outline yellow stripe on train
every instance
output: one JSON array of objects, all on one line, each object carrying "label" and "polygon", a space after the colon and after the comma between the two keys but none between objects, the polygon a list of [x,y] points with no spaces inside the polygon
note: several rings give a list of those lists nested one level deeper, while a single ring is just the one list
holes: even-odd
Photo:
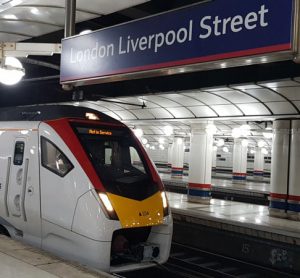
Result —
[{"label": "yellow stripe on train", "polygon": [[123,228],[129,228],[151,226],[158,225],[163,223],[163,207],[162,200],[160,192],[158,192],[147,199],[140,201],[134,200],[116,195],[109,193],[107,193],[109,199],[118,216],[120,221]]}]

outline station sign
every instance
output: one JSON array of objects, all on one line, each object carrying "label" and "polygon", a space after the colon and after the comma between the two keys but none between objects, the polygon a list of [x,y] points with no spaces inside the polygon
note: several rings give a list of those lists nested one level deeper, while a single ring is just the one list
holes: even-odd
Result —
[{"label": "station sign", "polygon": [[[88,34],[63,39],[62,43],[61,66],[61,84],[72,83],[80,85],[120,80],[198,70],[224,67],[225,62],[235,61],[240,64],[246,63],[245,56],[264,57],[265,61],[269,61],[292,58],[292,54],[294,50],[296,0],[253,0],[249,1],[233,0],[215,0],[196,4],[183,8],[93,32]],[[277,54],[283,53],[285,58]]]}]

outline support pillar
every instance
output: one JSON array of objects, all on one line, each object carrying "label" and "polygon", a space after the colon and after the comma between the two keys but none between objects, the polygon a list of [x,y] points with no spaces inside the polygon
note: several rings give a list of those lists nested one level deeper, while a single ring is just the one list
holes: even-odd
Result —
[{"label": "support pillar", "polygon": [[290,164],[289,178],[288,195],[287,214],[288,218],[295,220],[300,220],[300,176],[299,166],[300,164],[300,120],[293,120],[292,125],[290,145],[290,160],[289,164]]},{"label": "support pillar", "polygon": [[172,148],[172,165],[171,174],[172,178],[182,178],[183,174],[184,154],[184,139],[180,137],[176,137],[175,136],[174,141]]},{"label": "support pillar", "polygon": [[212,174],[215,175],[216,171],[217,155],[217,146],[213,146],[212,151]]},{"label": "support pillar", "polygon": [[[270,200],[269,209],[269,214],[272,216],[285,218],[287,209],[287,200],[289,177],[289,166],[290,162],[289,158],[290,152],[290,138],[291,120],[276,120],[273,125],[273,140],[272,147],[273,151],[272,155],[271,176],[271,188],[269,200]],[[294,139],[298,138],[296,136]]]},{"label": "support pillar", "polygon": [[174,144],[170,143],[168,145],[168,154],[167,169],[168,173],[171,173],[172,161],[172,154],[173,150],[172,149],[173,145]]},{"label": "support pillar", "polygon": [[211,176],[212,158],[213,138],[213,134],[206,131],[207,124],[198,124],[192,127],[189,163],[189,173],[188,196],[188,201],[193,202],[202,203],[206,204],[210,202],[211,196]]},{"label": "support pillar", "polygon": [[254,158],[254,163],[253,176],[257,179],[262,179],[264,174],[264,154],[262,153],[262,149],[258,147],[257,149],[256,147]]},{"label": "support pillar", "polygon": [[237,137],[234,141],[233,154],[233,172],[232,176],[234,181],[245,181],[247,176],[247,140],[238,138]]}]

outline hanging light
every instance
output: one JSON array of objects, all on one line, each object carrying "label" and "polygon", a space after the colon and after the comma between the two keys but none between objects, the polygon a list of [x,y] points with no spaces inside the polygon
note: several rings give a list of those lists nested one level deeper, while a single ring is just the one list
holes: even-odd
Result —
[{"label": "hanging light", "polygon": [[255,150],[251,149],[250,152],[251,154],[255,154],[257,152]]},{"label": "hanging light", "polygon": [[164,128],[164,132],[166,136],[169,136],[173,134],[173,127],[171,126],[165,126]]},{"label": "hanging light", "polygon": [[139,128],[135,129],[133,131],[135,135],[137,138],[141,138],[143,135],[143,130]]},{"label": "hanging light", "polygon": [[223,147],[222,151],[223,149],[223,152],[228,153],[229,151],[228,147]]},{"label": "hanging light", "polygon": [[242,133],[240,128],[234,128],[232,131],[232,136],[233,138],[237,138],[241,137]]},{"label": "hanging light", "polygon": [[243,140],[242,141],[242,145],[243,147],[247,147],[249,142],[247,142],[249,141],[245,139]]},{"label": "hanging light", "polygon": [[262,140],[261,139],[258,143],[258,147],[261,148],[263,148],[265,146],[265,142]]},{"label": "hanging light", "polygon": [[158,144],[164,144],[165,140],[164,138],[159,138],[158,142],[160,143]]},{"label": "hanging light", "polygon": [[273,138],[273,134],[272,133],[264,132],[263,131],[263,136],[267,139],[272,139]]},{"label": "hanging light", "polygon": [[143,145],[146,145],[148,142],[149,141],[145,138],[142,138],[141,141]]},{"label": "hanging light", "polygon": [[247,125],[242,125],[240,128],[242,136],[246,137],[250,135],[250,131],[251,129],[250,125],[246,124]]},{"label": "hanging light", "polygon": [[18,83],[23,77],[25,75],[25,71],[22,64],[17,58],[13,57],[6,57],[2,59],[0,66],[0,82],[6,85],[14,85]]},{"label": "hanging light", "polygon": [[165,147],[161,144],[160,143],[159,147],[161,150],[165,150]]},{"label": "hanging light", "polygon": [[224,138],[223,140],[222,138],[218,140],[217,143],[217,147],[221,147],[224,146],[225,143]]},{"label": "hanging light", "polygon": [[268,155],[268,150],[266,148],[262,148],[261,152],[265,155]]},{"label": "hanging light", "polygon": [[179,144],[183,144],[183,139],[181,138],[177,138],[177,143]]},{"label": "hanging light", "polygon": [[208,124],[206,127],[206,133],[211,134],[215,134],[217,131],[217,129],[215,125],[213,124]]}]

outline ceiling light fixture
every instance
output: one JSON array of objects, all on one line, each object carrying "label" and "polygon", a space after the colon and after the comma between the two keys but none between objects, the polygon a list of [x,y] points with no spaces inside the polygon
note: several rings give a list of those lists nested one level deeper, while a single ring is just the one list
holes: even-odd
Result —
[{"label": "ceiling light fixture", "polygon": [[164,132],[166,136],[171,136],[173,133],[173,127],[171,126],[165,126],[164,128]]},{"label": "ceiling light fixture", "polygon": [[140,139],[143,135],[143,130],[139,128],[135,129],[133,131],[136,137]]},{"label": "ceiling light fixture", "polygon": [[92,30],[88,29],[86,30],[84,30],[79,33],[79,35],[83,35],[88,34],[92,32]]},{"label": "ceiling light fixture", "polygon": [[218,140],[216,144],[218,146],[216,147],[220,147],[224,146],[225,143],[224,138],[223,140],[222,138]]},{"label": "ceiling light fixture", "polygon": [[222,151],[223,149],[223,152],[228,153],[229,151],[228,147],[223,147]]},{"label": "ceiling light fixture", "polygon": [[25,75],[25,71],[21,63],[17,58],[13,57],[6,57],[2,59],[0,66],[0,82],[6,85],[14,85],[18,83],[23,77]]},{"label": "ceiling light fixture", "polygon": [[33,14],[38,15],[40,13],[38,9],[34,7],[35,8],[31,8],[30,12]]}]

